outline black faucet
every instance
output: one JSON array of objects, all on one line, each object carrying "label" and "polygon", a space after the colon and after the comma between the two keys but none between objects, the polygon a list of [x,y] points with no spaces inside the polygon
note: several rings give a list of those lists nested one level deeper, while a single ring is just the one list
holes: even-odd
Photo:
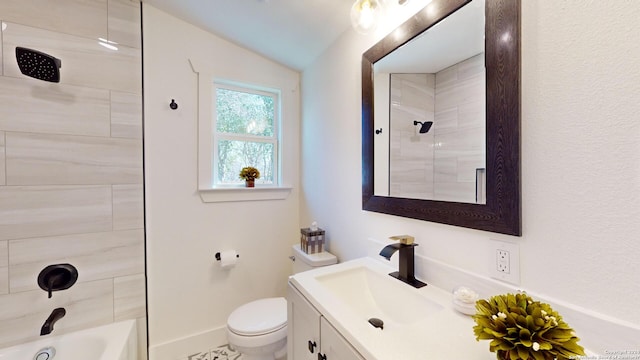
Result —
[{"label": "black faucet", "polygon": [[379,254],[389,260],[394,253],[399,250],[399,271],[390,273],[389,275],[398,279],[416,288],[420,288],[427,285],[427,284],[420,281],[415,278],[414,259],[414,248],[419,244],[413,243],[414,237],[407,235],[402,235],[398,236],[393,236],[389,239],[400,241],[398,243],[390,244],[383,248]]},{"label": "black faucet", "polygon": [[50,334],[54,329],[54,324],[59,320],[66,315],[66,310],[63,308],[57,308],[52,311],[52,312],[43,325],[41,329],[41,331],[40,335],[42,336]]}]

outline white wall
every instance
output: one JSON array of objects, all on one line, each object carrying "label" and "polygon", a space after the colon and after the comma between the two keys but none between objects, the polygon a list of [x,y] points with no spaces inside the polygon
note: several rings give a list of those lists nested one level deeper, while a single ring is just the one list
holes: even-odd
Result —
[{"label": "white wall", "polygon": [[491,256],[486,255],[489,239],[517,242],[520,246],[522,288],[639,325],[640,314],[635,300],[640,296],[640,244],[637,240],[640,233],[640,124],[640,72],[637,61],[640,56],[640,34],[637,24],[640,13],[640,2],[594,2],[541,0],[522,2],[522,180],[523,234],[520,238],[361,211],[361,107],[360,78],[361,54],[383,36],[385,31],[366,37],[348,31],[303,73],[302,174],[302,224],[315,218],[326,229],[330,249],[341,261],[366,255],[370,246],[369,238],[383,240],[392,235],[407,233],[415,236],[419,254],[486,277]]},{"label": "white wall", "polygon": [[[143,8],[144,43],[145,161],[149,337],[152,359],[175,359],[225,343],[224,332],[227,317],[232,310],[243,303],[262,297],[283,296],[291,266],[288,257],[292,245],[298,241],[299,131],[299,73],[284,67],[221,39],[146,4]],[[232,80],[283,90],[283,143],[284,163],[283,176],[285,184],[294,186],[286,200],[248,202],[202,203],[197,191],[197,79],[188,62],[191,57],[211,64],[213,74]],[[239,265],[229,271],[221,270],[214,259],[215,252],[234,248],[240,255]],[[172,98],[180,105],[175,111],[168,107]]]},{"label": "white wall", "polygon": [[[484,255],[489,238],[520,243],[522,287],[637,324],[640,318],[633,299],[640,295],[640,287],[634,277],[639,273],[640,246],[635,240],[640,232],[640,163],[640,124],[634,120],[640,112],[640,82],[636,60],[640,56],[639,35],[635,21],[640,14],[640,4],[633,2],[590,3],[588,7],[576,0],[559,5],[552,0],[523,1],[522,23],[523,105],[522,119],[523,237],[519,238],[361,211],[360,55],[401,20],[388,23],[379,33],[365,38],[349,30],[303,74],[302,129],[295,118],[287,121],[290,184],[295,188],[287,200],[244,203],[203,204],[197,194],[197,154],[196,79],[186,59],[199,55],[240,81],[264,77],[288,79],[297,84],[297,74],[144,4],[145,152],[148,301],[151,350],[164,349],[182,351],[181,343],[197,346],[220,335],[229,312],[239,304],[260,297],[283,294],[290,265],[286,259],[291,244],[297,241],[299,228],[316,219],[327,232],[330,248],[342,261],[369,254],[371,239],[384,240],[390,235],[408,233],[417,236],[419,254],[484,276],[490,259]],[[242,263],[230,272],[219,271],[212,259],[215,252],[229,248],[238,249]],[[419,1],[411,1],[405,15],[418,9]],[[173,97],[180,108],[173,112],[167,105]],[[302,192],[298,193],[298,173],[302,173]],[[424,264],[417,264],[428,275],[430,269]]]}]

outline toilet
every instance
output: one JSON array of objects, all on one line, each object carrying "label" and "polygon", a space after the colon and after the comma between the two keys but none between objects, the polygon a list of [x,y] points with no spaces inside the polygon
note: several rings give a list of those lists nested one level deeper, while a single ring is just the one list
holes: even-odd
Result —
[{"label": "toilet", "polygon": [[[256,300],[240,306],[232,312],[227,321],[227,337],[230,347],[243,354],[242,360],[272,360],[284,358],[286,354],[287,326],[287,300],[283,297],[275,297]],[[328,252],[313,254],[307,254],[302,251],[299,245],[294,245],[292,250],[293,274],[319,267],[337,263],[337,258],[332,254]]]}]

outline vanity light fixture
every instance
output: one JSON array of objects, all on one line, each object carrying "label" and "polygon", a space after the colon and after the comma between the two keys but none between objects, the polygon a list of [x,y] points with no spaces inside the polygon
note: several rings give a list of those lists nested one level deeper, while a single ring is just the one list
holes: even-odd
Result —
[{"label": "vanity light fixture", "polygon": [[372,32],[377,26],[379,22],[379,19],[383,11],[381,1],[377,0],[356,0],[351,9],[350,16],[353,28],[360,34],[366,35]]},{"label": "vanity light fixture", "polygon": [[413,124],[414,126],[420,124],[421,126],[419,132],[419,133],[423,134],[424,133],[428,133],[433,124],[433,122],[431,121],[419,122],[421,121],[414,121]]},{"label": "vanity light fixture", "polygon": [[[352,27],[359,33],[365,35],[369,34],[376,29],[380,21],[380,19],[384,11],[384,6],[385,0],[356,0],[351,9],[351,14],[350,12]],[[410,0],[397,0],[397,4],[401,6],[406,5]]]}]

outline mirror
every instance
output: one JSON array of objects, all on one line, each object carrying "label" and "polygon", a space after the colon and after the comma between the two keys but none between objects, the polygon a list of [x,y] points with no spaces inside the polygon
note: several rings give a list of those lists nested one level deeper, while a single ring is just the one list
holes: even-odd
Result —
[{"label": "mirror", "polygon": [[375,63],[373,67],[374,85],[374,125],[376,129],[385,129],[374,137],[375,156],[374,195],[382,196],[476,203],[484,203],[485,127],[484,0],[474,0],[446,18],[435,26],[428,29]]},{"label": "mirror", "polygon": [[[433,0],[430,4],[363,54],[362,65],[362,111],[363,209],[383,213],[513,235],[521,236],[520,178],[520,0]],[[441,142],[436,138],[447,126],[445,120],[436,117],[437,110],[426,109],[426,114],[416,115],[415,100],[398,120],[394,117],[394,108],[403,106],[393,93],[394,83],[396,88],[403,86],[416,88],[416,83],[427,84],[419,92],[436,94],[438,72],[464,65],[468,69],[481,69],[484,58],[483,83],[474,85],[485,97],[471,101],[476,105],[467,108],[467,114],[474,112],[474,124],[460,132],[451,131]],[[463,30],[456,33],[464,35],[483,35],[484,55],[473,45],[461,45],[462,51],[453,51],[463,40],[440,39],[442,31],[459,21]],[[428,70],[420,67],[409,67],[406,59],[420,57],[401,55],[414,49],[439,49],[427,52],[428,62],[445,58],[449,59]],[[469,157],[459,157],[448,163],[441,161],[453,151],[444,151],[445,156],[438,155],[438,145],[445,146],[452,143],[465,144],[455,149]],[[397,185],[398,179],[422,176],[433,179],[426,187],[417,181],[403,187]],[[461,179],[467,189],[450,191],[460,186],[450,184],[438,190],[438,179]],[[466,15],[479,7],[485,12],[481,26],[477,15]],[[426,160],[420,158],[420,166],[416,165],[414,152],[427,152]],[[466,161],[464,173],[451,171],[454,163],[458,166]],[[438,107],[434,96],[418,103],[434,103],[431,108]],[[394,68],[389,64],[401,62],[405,64]],[[404,163],[396,161],[403,156],[409,158]],[[397,120],[400,124],[395,129],[394,124]],[[424,187],[416,190],[416,184]]]}]

